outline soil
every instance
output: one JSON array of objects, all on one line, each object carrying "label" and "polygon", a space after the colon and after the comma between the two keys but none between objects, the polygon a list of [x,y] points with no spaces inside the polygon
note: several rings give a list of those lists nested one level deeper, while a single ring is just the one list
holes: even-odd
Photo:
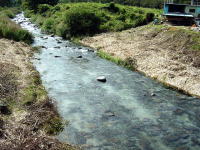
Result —
[{"label": "soil", "polygon": [[193,36],[188,29],[179,29],[179,27],[157,26],[148,25],[120,32],[109,33],[105,33],[97,35],[90,37],[83,38],[80,42],[82,44],[107,53],[112,56],[117,57],[123,60],[131,59],[137,62],[135,66],[136,70],[143,73],[148,76],[161,82],[168,86],[175,88],[189,94],[200,97],[200,56],[200,50],[195,50],[192,48],[196,42]]}]

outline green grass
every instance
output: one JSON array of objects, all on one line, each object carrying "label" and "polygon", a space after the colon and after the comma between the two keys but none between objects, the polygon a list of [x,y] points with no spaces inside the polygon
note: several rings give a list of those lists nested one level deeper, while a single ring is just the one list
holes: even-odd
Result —
[{"label": "green grass", "polygon": [[56,34],[65,38],[70,38],[74,36],[91,35],[98,33],[105,32],[119,31],[134,27],[140,26],[146,24],[154,18],[149,18],[150,14],[155,14],[155,16],[161,15],[161,10],[155,9],[142,8],[130,6],[126,6],[112,3],[108,4],[94,3],[69,3],[67,4],[59,4],[55,6],[40,5],[38,9],[38,13],[34,15],[34,12],[30,10],[26,10],[26,16],[31,16],[33,22],[34,22],[42,27],[42,30],[48,33],[52,33]]},{"label": "green grass", "polygon": [[31,35],[28,31],[22,29],[19,25],[15,24],[14,22],[9,19],[12,18],[19,12],[17,9],[11,8],[1,8],[0,6],[0,38],[5,38],[16,41],[22,41],[28,43],[28,44],[32,43],[33,39],[32,33]]},{"label": "green grass", "polygon": [[112,62],[116,63],[116,64],[126,68],[130,70],[135,70],[136,66],[136,62],[135,60],[131,58],[127,58],[126,60],[123,60],[117,57],[112,56],[107,53],[102,51],[103,50],[98,50],[97,53],[98,56],[104,59],[106,59]]}]

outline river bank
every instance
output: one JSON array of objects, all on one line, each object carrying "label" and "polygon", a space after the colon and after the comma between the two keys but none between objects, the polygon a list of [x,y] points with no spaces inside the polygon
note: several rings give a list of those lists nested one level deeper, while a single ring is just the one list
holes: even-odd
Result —
[{"label": "river bank", "polygon": [[97,49],[100,53],[104,53],[109,55],[112,57],[121,59],[123,61],[132,60],[134,67],[137,71],[141,72],[147,76],[157,80],[168,86],[179,90],[191,95],[200,97],[200,83],[199,85],[200,77],[200,62],[198,57],[200,56],[199,45],[199,35],[196,33],[182,27],[155,26],[148,25],[120,32],[107,33],[96,35],[97,36],[83,38],[80,42],[81,44]]},{"label": "river bank", "polygon": [[4,39],[0,39],[0,73],[0,125],[0,149],[3,150],[18,149],[25,150],[36,149],[34,150],[44,149],[42,150],[48,149],[52,150],[57,149],[64,149],[69,150],[73,149],[72,146],[67,145],[60,142],[51,136],[62,130],[64,126],[62,119],[57,112],[56,108],[51,99],[48,98],[47,93],[41,83],[39,74],[38,73],[33,66],[31,62],[31,57],[36,49],[31,48],[30,46],[24,43],[20,42],[15,42],[10,40]]}]

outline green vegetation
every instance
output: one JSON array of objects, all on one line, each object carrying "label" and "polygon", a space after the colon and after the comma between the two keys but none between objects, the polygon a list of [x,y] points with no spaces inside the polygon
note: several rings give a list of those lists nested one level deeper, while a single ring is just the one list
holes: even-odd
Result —
[{"label": "green vegetation", "polygon": [[11,0],[0,0],[0,7],[11,6],[13,1]]},{"label": "green vegetation", "polygon": [[59,4],[55,6],[44,4],[38,6],[38,13],[34,13],[34,11],[30,10],[26,10],[26,15],[31,17],[32,21],[42,27],[42,30],[48,33],[53,33],[63,37],[64,38],[68,38],[80,36],[84,35],[92,35],[97,33],[106,32],[119,31],[133,27],[144,25],[153,20],[155,15],[160,15],[162,11],[155,9],[140,8],[131,6],[125,6],[117,4],[112,3],[108,4],[94,3],[72,3],[68,4]]},{"label": "green vegetation", "polygon": [[0,38],[5,38],[17,41],[23,41],[27,43],[31,43],[33,41],[33,37],[28,31],[24,30],[18,25],[14,23],[14,22],[9,19],[12,18],[19,12],[16,8],[4,8],[0,7]]},{"label": "green vegetation", "polygon": [[137,63],[135,62],[137,61],[131,58],[129,58],[125,60],[123,60],[117,57],[112,56],[107,53],[100,50],[98,50],[97,55],[102,58],[106,59],[112,62],[116,63],[116,64],[126,68],[130,70],[135,70],[136,66]]},{"label": "green vegetation", "polygon": [[37,11],[38,5],[42,4],[55,5],[57,4],[59,0],[24,0],[23,3],[23,7],[26,8],[31,9],[35,11]]},{"label": "green vegetation", "polygon": [[[76,2],[95,2],[108,3],[112,2],[121,4],[125,5],[129,5],[142,7],[157,8],[162,8],[163,4],[164,1],[162,0],[61,0],[59,1],[63,3]],[[187,0],[174,0],[174,2],[185,3],[191,2]]]}]

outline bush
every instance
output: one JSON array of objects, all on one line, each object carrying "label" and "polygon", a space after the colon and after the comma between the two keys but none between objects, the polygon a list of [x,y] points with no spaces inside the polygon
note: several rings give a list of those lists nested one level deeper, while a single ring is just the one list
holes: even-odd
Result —
[{"label": "bush", "polygon": [[133,27],[136,27],[147,23],[146,19],[151,21],[151,15],[155,13],[155,14],[159,14],[162,12],[159,10],[134,7],[120,5],[116,5],[113,3],[108,4],[94,3],[72,3],[68,4],[59,4],[49,9],[44,13],[40,13],[32,15],[33,20],[42,27],[44,31],[46,31],[50,33],[53,32],[56,34],[65,38],[68,38],[73,36],[86,35],[90,35],[101,32],[112,31],[119,31]]},{"label": "bush", "polygon": [[51,18],[49,18],[44,21],[46,22],[44,22],[42,27],[43,31],[47,32],[48,33],[53,33],[54,31],[53,32],[54,26],[54,20]]},{"label": "bush", "polygon": [[69,37],[69,35],[67,34],[69,30],[67,24],[63,23],[65,22],[60,22],[56,27],[56,34],[59,36],[64,37],[62,38],[68,39]]},{"label": "bush", "polygon": [[65,23],[67,24],[68,28],[68,34],[71,34],[69,35],[74,36],[86,34],[93,34],[99,32],[101,20],[100,19],[96,14],[91,11],[84,9],[72,9],[68,11],[67,11],[65,15]]},{"label": "bush", "polygon": [[24,9],[30,9],[35,11],[36,12],[37,12],[38,6],[41,4],[45,4],[52,5],[52,6],[57,4],[59,0],[24,0],[22,5]]},{"label": "bush", "polygon": [[155,17],[154,13],[147,13],[146,16],[146,22],[148,23],[153,21],[154,19],[154,15]]},{"label": "bush", "polygon": [[15,14],[10,10],[6,10],[2,12],[4,15],[10,18],[14,18]]},{"label": "bush", "polygon": [[1,17],[0,20],[0,38],[5,38],[17,41],[23,41],[27,43],[31,43],[33,40],[33,38],[32,34],[31,34],[27,31],[20,28],[20,26],[16,25],[14,22],[10,21],[10,19],[6,17]]},{"label": "bush", "polygon": [[108,10],[111,12],[115,13],[119,12],[119,8],[115,6],[115,3],[111,2],[108,7]]},{"label": "bush", "polygon": [[51,7],[51,6],[47,4],[42,4],[38,6],[38,13],[42,14],[43,13],[44,13],[52,8]]}]

